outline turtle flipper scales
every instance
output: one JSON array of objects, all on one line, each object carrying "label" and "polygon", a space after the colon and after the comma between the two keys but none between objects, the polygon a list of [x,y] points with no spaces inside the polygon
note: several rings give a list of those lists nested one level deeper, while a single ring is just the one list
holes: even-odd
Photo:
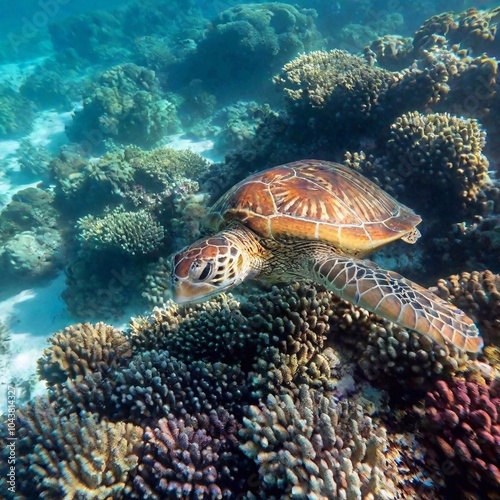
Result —
[{"label": "turtle flipper scales", "polygon": [[324,285],[342,298],[379,315],[403,327],[425,335],[445,348],[451,345],[468,352],[478,352],[482,347],[483,341],[475,324],[465,313],[423,287],[407,279],[395,272],[382,269],[370,261],[352,259],[340,256],[330,257],[317,260],[313,268],[314,279]]}]

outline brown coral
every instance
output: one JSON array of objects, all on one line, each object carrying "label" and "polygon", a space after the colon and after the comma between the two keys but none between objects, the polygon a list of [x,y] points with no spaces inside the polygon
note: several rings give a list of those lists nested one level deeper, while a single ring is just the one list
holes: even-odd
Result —
[{"label": "brown coral", "polygon": [[[2,491],[6,498],[24,499],[45,497],[56,498],[117,498],[131,491],[131,478],[137,466],[138,456],[143,430],[131,424],[99,421],[90,413],[83,412],[65,417],[58,415],[56,407],[42,399],[18,411],[18,434],[16,462],[16,490],[12,495],[3,484]],[[4,460],[2,468],[7,468],[7,460]],[[3,472],[1,482],[7,477]],[[2,452],[7,449],[4,442]]]},{"label": "brown coral", "polygon": [[38,372],[40,376],[50,386],[59,385],[70,379],[76,381],[80,380],[95,371],[109,372],[132,355],[132,349],[130,343],[123,333],[113,327],[101,322],[94,325],[88,323],[73,325],[54,335],[50,339],[51,346],[43,351],[42,356],[38,361]]},{"label": "brown coral", "polygon": [[438,281],[435,292],[443,298],[451,301],[473,318],[479,324],[481,332],[485,339],[486,343],[497,343],[500,339],[500,275],[488,271],[483,271],[463,272],[459,275],[453,275],[446,279],[442,279]]}]

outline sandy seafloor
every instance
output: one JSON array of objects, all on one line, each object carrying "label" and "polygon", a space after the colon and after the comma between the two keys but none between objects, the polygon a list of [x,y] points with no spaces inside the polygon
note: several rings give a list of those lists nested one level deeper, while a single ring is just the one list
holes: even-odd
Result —
[{"label": "sandy seafloor", "polygon": [[[22,399],[29,385],[30,397],[42,394],[45,390],[44,383],[37,380],[36,373],[37,361],[47,344],[46,340],[54,333],[72,324],[88,321],[93,322],[100,321],[100,318],[76,318],[71,316],[67,310],[61,295],[65,287],[65,275],[61,272],[58,276],[33,288],[11,291],[2,286],[0,276],[0,321],[5,323],[11,335],[9,352],[0,361],[0,379],[2,387],[0,394],[0,414],[7,409],[6,397],[8,384],[15,384]],[[66,143],[65,125],[71,121],[71,112],[60,113],[53,110],[44,110],[37,114],[32,132],[23,138],[0,141],[0,211],[8,204],[16,192],[31,186],[36,186],[37,182],[22,176],[15,156],[20,143],[24,139],[29,139],[32,144],[45,147],[52,154],[56,154],[60,146]],[[165,137],[164,145],[177,149],[190,149],[211,161],[218,161],[212,152],[213,144],[211,140],[193,141],[180,134]],[[38,61],[33,61],[33,65],[28,63],[0,65],[0,80],[7,81],[14,87],[18,86],[24,77]],[[117,327],[123,327],[129,322],[130,318],[144,312],[132,308],[117,321],[107,323]]]}]

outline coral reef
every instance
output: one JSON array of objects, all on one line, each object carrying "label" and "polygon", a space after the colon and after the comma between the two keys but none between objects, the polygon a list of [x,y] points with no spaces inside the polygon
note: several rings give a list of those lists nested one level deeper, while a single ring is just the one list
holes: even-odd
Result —
[{"label": "coral reef", "polygon": [[34,114],[34,105],[30,100],[23,96],[6,84],[4,83],[0,85],[0,109],[2,109],[0,116],[0,137],[3,138],[23,135],[30,132],[33,126]]},{"label": "coral reef", "polygon": [[164,497],[191,498],[228,498],[242,493],[249,489],[246,478],[251,475],[252,465],[238,449],[237,429],[239,423],[225,411],[214,411],[193,416],[186,414],[179,419],[171,415],[158,421],[153,428],[145,427],[145,444],[134,482],[135,495],[131,498],[160,498]]},{"label": "coral reef", "polygon": [[364,52],[365,59],[373,66],[376,62],[383,67],[392,71],[396,71],[404,69],[413,62],[414,56],[413,39],[410,37],[404,37],[393,35],[386,35],[373,40],[370,44],[365,47]]},{"label": "coral reef", "polygon": [[458,117],[445,113],[425,114],[414,112],[399,116],[390,127],[390,137],[387,143],[384,156],[356,165],[380,182],[386,190],[395,194],[417,210],[428,214],[439,211],[440,217],[448,211],[452,221],[456,221],[458,216],[457,212],[464,214],[476,210],[479,196],[490,183],[488,172],[489,163],[483,152],[486,134],[477,120]]},{"label": "coral reef", "polygon": [[120,143],[152,146],[166,135],[178,131],[178,120],[174,103],[162,97],[154,71],[136,65],[132,63],[122,65],[117,66],[103,73],[95,87],[90,94],[85,96],[83,102],[83,109],[74,113],[72,123],[66,130],[69,137],[72,141],[93,141],[89,143],[96,149],[105,138],[111,138]]},{"label": "coral reef", "polygon": [[74,89],[75,85],[69,82],[70,74],[64,76],[54,70],[45,68],[42,66],[37,66],[33,72],[28,76],[24,80],[20,87],[19,92],[22,96],[34,102],[39,109],[48,109],[52,108],[61,109],[69,109],[71,106],[71,98],[76,97]]},{"label": "coral reef", "polygon": [[38,374],[49,386],[60,385],[69,380],[80,381],[93,372],[98,371],[106,374],[116,368],[118,364],[132,355],[132,348],[129,342],[122,332],[104,323],[91,324],[86,323],[67,327],[62,331],[54,334],[50,339],[51,346],[45,349],[38,361]]},{"label": "coral reef", "polygon": [[46,148],[34,144],[28,139],[23,139],[17,151],[17,157],[21,171],[26,174],[37,179],[47,179],[49,172],[49,166],[51,158]]},{"label": "coral reef", "polygon": [[18,426],[16,464],[16,486],[13,491],[8,489],[7,460],[9,452],[8,441],[2,439],[2,454],[4,459],[1,463],[2,475],[1,479],[4,498],[19,499],[27,499],[42,495],[57,498],[67,497],[82,498],[116,498],[131,491],[131,476],[137,467],[138,459],[136,454],[141,443],[142,429],[131,424],[100,421],[91,413],[83,412],[68,417],[59,415],[55,406],[43,400],[29,404],[17,414]]},{"label": "coral reef", "polygon": [[236,95],[238,99],[262,98],[269,90],[265,84],[278,69],[283,64],[298,53],[310,50],[319,42],[319,35],[314,24],[315,14],[314,10],[298,9],[293,6],[278,2],[235,5],[225,10],[212,22],[203,39],[198,42],[196,49],[180,67],[180,80],[177,85],[186,86],[193,78],[202,80],[205,90],[214,95],[223,102],[228,102],[230,96]]},{"label": "coral reef", "polygon": [[[317,51],[301,55],[285,65],[281,73],[274,78],[274,82],[284,93],[288,106],[289,112],[296,117],[301,116],[300,120],[307,120],[311,117],[326,119],[326,115],[330,115],[332,123],[340,117],[358,124],[363,118],[374,117],[383,107],[383,96],[395,78],[390,72],[367,64],[362,57],[352,55],[345,51],[336,49],[328,52]],[[341,125],[346,126],[345,122]]]},{"label": "coral reef", "polygon": [[387,444],[385,429],[374,424],[369,416],[363,414],[362,409],[350,408],[348,402],[338,404],[319,392],[311,391],[306,385],[302,385],[298,396],[295,400],[288,394],[269,395],[264,405],[249,407],[240,435],[244,442],[241,449],[259,464],[259,472],[262,482],[262,491],[272,495],[276,491],[285,496],[318,497],[331,499],[364,497],[381,498],[395,497],[396,486],[389,476],[395,472],[389,470],[384,455]]},{"label": "coral reef", "polygon": [[159,249],[165,236],[165,230],[157,220],[149,212],[142,210],[135,212],[126,211],[119,207],[101,217],[97,217],[90,215],[85,216],[77,221],[78,238],[83,248],[87,248],[101,252],[106,251],[123,253],[132,255],[152,253]]},{"label": "coral reef", "polygon": [[500,275],[494,273],[490,271],[474,272],[464,272],[459,275],[453,275],[446,279],[439,280],[434,290],[439,295],[446,300],[450,299],[459,307],[469,315],[480,325],[481,331],[487,343],[497,344],[500,340]]},{"label": "coral reef", "polygon": [[61,252],[62,244],[62,240],[60,232],[55,229],[49,228],[44,228],[34,231],[25,231],[18,233],[8,240],[4,245],[0,246],[0,270],[6,281],[22,279],[24,281],[54,274],[56,270],[61,267],[63,260],[63,256]]},{"label": "coral reef", "polygon": [[489,385],[482,385],[471,381],[455,380],[448,382],[438,381],[434,390],[427,393],[425,414],[428,431],[427,437],[440,460],[446,460],[450,463],[448,478],[449,487],[455,495],[459,492],[460,497],[472,497],[495,498],[500,482],[500,455],[498,445],[500,439],[499,422],[500,399],[498,378]]}]

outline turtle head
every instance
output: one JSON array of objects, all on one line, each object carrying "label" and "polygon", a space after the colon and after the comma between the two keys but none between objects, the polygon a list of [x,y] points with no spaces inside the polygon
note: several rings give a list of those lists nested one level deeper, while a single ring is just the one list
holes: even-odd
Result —
[{"label": "turtle head", "polygon": [[174,300],[178,303],[183,303],[201,301],[231,288],[239,284],[245,279],[256,275],[253,263],[254,259],[240,238],[228,231],[223,231],[213,236],[199,240],[173,256],[172,263],[172,288]]}]

